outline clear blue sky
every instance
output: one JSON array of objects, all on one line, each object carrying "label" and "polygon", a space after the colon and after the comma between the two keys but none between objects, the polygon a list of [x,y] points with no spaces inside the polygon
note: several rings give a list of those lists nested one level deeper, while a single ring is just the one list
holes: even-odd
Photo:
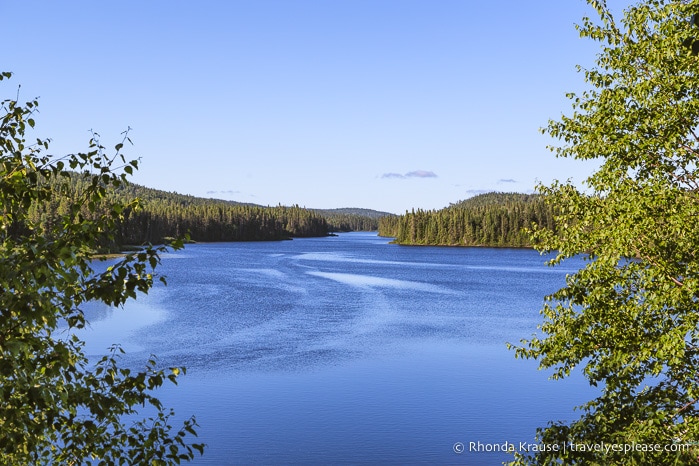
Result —
[{"label": "clear blue sky", "polygon": [[582,78],[575,70],[575,64],[591,64],[598,47],[579,38],[574,26],[584,14],[595,15],[583,0],[483,1],[451,0],[313,0],[53,2],[0,0],[3,36],[0,69],[15,72],[14,78],[0,88],[0,97],[13,97],[21,83],[20,100],[41,96],[36,136],[52,138],[51,153],[58,155],[86,150],[90,128],[101,134],[103,145],[114,146],[127,126],[133,127],[128,156],[141,158],[141,169],[132,177],[135,183],[169,191],[266,205],[293,204],[316,208],[361,207],[400,213],[411,208],[436,209],[486,190],[531,192],[538,180],[548,184],[552,179],[583,181],[593,165],[557,159],[544,147],[551,142],[537,130],[571,108],[564,93],[583,88]]}]

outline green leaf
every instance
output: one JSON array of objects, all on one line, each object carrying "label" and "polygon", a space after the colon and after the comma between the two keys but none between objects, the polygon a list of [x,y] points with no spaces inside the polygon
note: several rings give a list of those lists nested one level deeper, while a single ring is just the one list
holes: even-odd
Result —
[{"label": "green leaf", "polygon": [[[559,182],[538,188],[554,209],[554,227],[545,226],[532,230],[533,240],[544,251],[558,251],[554,265],[578,255],[587,258],[584,268],[567,277],[565,287],[545,298],[539,335],[515,347],[515,355],[538,358],[541,368],[552,370],[555,378],[568,376],[576,367],[598,391],[598,396],[580,407],[580,417],[567,423],[552,423],[538,431],[540,441],[559,445],[568,442],[589,445],[647,445],[692,444],[699,436],[699,316],[697,309],[699,290],[699,223],[699,137],[699,65],[682,47],[691,47],[692,55],[699,55],[699,41],[688,37],[687,19],[699,8],[699,1],[642,0],[627,8],[619,21],[603,2],[588,0],[600,18],[596,21],[586,18],[578,28],[582,37],[600,43],[595,65],[581,68],[588,89],[574,97],[571,113],[549,123],[546,132],[560,144],[552,149],[557,156],[598,162],[598,167],[581,187]],[[618,452],[613,449],[583,452],[569,449],[516,457],[514,464],[695,464],[696,450]],[[692,15],[691,25],[699,26],[699,15]]]},{"label": "green leaf", "polygon": [[[112,171],[112,161],[104,155],[95,132],[90,142],[91,152],[71,155],[59,160],[39,155],[40,147],[48,148],[48,140],[36,139],[36,145],[25,143],[25,125],[35,127],[36,100],[23,105],[9,99],[3,103],[0,130],[0,198],[2,202],[0,258],[0,307],[4,312],[0,327],[0,464],[121,464],[133,459],[132,464],[148,464],[152,458],[162,457],[161,445],[175,445],[173,453],[186,455],[194,447],[187,444],[184,434],[196,435],[183,427],[179,431],[165,421],[171,415],[150,389],[163,384],[166,378],[152,366],[139,373],[119,367],[119,355],[125,351],[117,346],[111,347],[110,354],[96,361],[86,358],[83,343],[75,333],[64,339],[59,327],[82,328],[87,322],[79,307],[88,301],[100,301],[108,305],[118,305],[150,289],[153,278],[144,276],[145,269],[159,265],[157,253],[166,249],[151,250],[150,255],[129,255],[100,274],[93,269],[92,252],[107,249],[114,244],[119,223],[135,204],[114,195],[120,186],[119,175]],[[147,401],[155,411],[154,419],[137,421],[137,408]],[[9,79],[12,73],[1,72],[0,80]]]}]

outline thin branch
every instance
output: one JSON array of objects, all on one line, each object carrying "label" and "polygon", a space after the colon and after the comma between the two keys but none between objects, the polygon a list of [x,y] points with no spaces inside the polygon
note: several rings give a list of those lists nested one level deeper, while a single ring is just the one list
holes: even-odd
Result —
[{"label": "thin branch", "polygon": [[685,404],[681,407],[679,409],[675,414],[673,417],[673,419],[679,416],[680,414],[699,401],[699,399],[695,399]]}]

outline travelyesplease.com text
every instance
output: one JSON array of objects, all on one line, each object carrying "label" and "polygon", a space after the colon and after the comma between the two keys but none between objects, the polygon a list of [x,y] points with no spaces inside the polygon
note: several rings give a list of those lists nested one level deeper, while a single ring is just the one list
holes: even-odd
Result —
[{"label": "travelyesplease.com text", "polygon": [[699,446],[695,443],[648,444],[642,443],[577,443],[573,442],[559,443],[539,443],[517,442],[488,443],[477,441],[470,441],[465,445],[460,442],[455,443],[453,447],[455,453],[460,454],[466,452],[484,452],[527,453],[568,451],[579,452],[621,452],[625,453],[636,452],[683,452]]}]

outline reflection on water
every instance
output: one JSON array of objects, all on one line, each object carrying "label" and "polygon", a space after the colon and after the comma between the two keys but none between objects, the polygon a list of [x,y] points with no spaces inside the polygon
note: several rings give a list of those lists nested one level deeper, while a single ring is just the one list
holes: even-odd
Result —
[{"label": "reflection on water", "polygon": [[[155,303],[159,300],[152,295],[150,300],[141,299],[129,303],[123,308],[113,308],[102,303],[87,303],[81,306],[87,321],[86,328],[71,331],[85,342],[84,352],[89,355],[104,355],[109,347],[115,344],[121,345],[123,349],[131,353],[146,351],[146,346],[140,344],[134,336],[145,327],[163,322],[166,318],[166,312]],[[59,336],[67,334],[67,330],[59,330]],[[166,290],[160,289],[152,292],[156,295]]]},{"label": "reflection on water", "polygon": [[183,417],[196,413],[203,441],[210,445],[200,464],[415,463],[493,464],[508,457],[490,453],[453,453],[454,442],[532,442],[535,428],[550,420],[572,418],[572,407],[591,397],[582,379],[551,383],[532,361],[515,361],[504,342],[517,342],[535,332],[543,296],[563,285],[565,274],[575,271],[579,262],[552,269],[543,265],[544,259],[534,251],[517,249],[399,247],[365,232],[334,237],[263,243],[196,244],[164,257],[161,272],[168,276],[169,287],[159,287],[125,308],[125,312],[94,313],[93,330],[85,333],[90,351],[120,340],[131,351],[126,362],[135,365],[154,352],[163,365],[186,365],[189,371],[179,387],[162,389],[162,397]]}]

